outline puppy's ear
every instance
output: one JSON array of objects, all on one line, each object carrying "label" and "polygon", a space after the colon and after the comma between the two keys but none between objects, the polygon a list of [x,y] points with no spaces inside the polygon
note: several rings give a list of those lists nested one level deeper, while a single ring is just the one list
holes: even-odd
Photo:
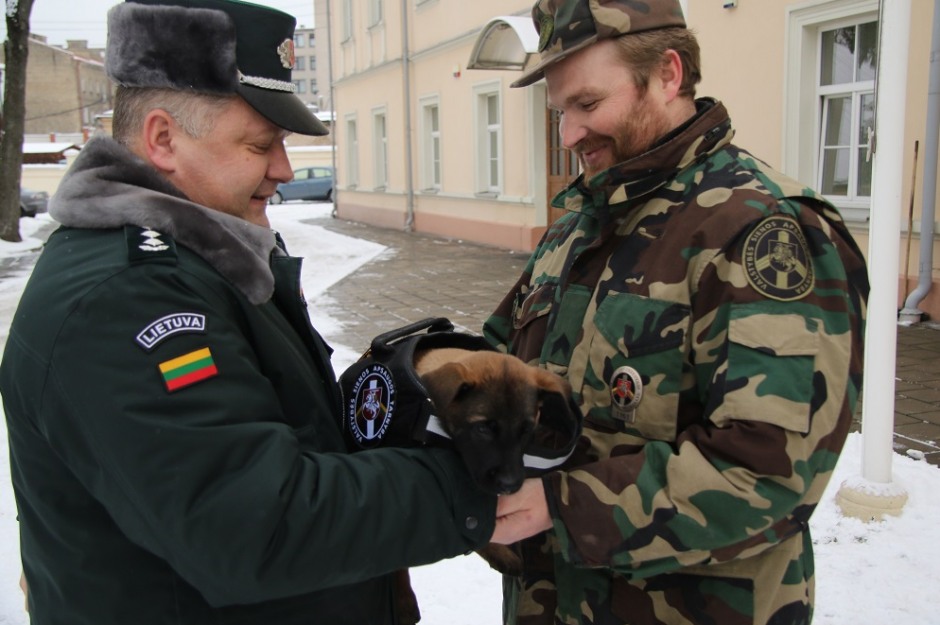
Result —
[{"label": "puppy's ear", "polygon": [[438,411],[443,411],[448,406],[471,390],[472,386],[468,379],[468,369],[460,363],[448,363],[421,376],[421,380],[433,404]]},{"label": "puppy's ear", "polygon": [[565,422],[572,422],[577,418],[572,408],[571,389],[570,384],[560,376],[540,368],[533,368],[534,379],[538,390],[537,394],[540,406],[539,421],[544,419],[554,423]]}]

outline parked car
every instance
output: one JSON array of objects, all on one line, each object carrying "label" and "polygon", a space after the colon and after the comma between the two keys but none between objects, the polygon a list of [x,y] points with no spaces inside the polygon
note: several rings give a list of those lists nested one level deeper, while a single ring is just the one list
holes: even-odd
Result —
[{"label": "parked car", "polygon": [[21,187],[20,190],[20,211],[22,217],[35,217],[37,213],[47,212],[49,196],[47,192],[43,191],[36,191]]},{"label": "parked car", "polygon": [[275,194],[268,200],[272,204],[278,204],[290,200],[321,200],[330,201],[332,197],[333,183],[333,171],[331,167],[316,166],[303,168],[294,171],[294,177],[292,181],[279,184]]}]

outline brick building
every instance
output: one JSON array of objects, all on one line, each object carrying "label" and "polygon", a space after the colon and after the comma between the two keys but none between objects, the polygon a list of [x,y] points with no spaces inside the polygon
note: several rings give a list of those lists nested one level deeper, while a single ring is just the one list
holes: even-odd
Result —
[{"label": "brick building", "polygon": [[[49,45],[44,36],[31,34],[29,40],[29,51],[27,73],[25,134],[75,133],[93,130],[96,116],[111,108],[113,101],[113,86],[104,73],[103,50],[88,48],[86,41],[72,40],[67,42],[67,48]],[[5,59],[0,48],[0,64]]]}]

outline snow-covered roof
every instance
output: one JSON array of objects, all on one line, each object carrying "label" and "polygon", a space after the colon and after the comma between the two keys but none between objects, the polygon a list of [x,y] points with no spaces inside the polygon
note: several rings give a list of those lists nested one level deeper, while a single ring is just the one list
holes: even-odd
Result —
[{"label": "snow-covered roof", "polygon": [[81,149],[78,145],[68,142],[30,142],[23,144],[22,152],[25,154],[53,154],[63,152],[69,149]]}]

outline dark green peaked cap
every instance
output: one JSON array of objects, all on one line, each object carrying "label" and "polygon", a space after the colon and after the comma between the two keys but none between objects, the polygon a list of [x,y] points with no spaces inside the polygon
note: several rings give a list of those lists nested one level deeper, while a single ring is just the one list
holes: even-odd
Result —
[{"label": "dark green peaked cap", "polygon": [[293,16],[271,8],[236,0],[128,0],[110,9],[108,17],[108,41],[105,65],[108,75],[118,84],[134,87],[160,87],[212,94],[238,94],[268,120],[289,131],[309,135],[323,135],[329,132],[296,95],[290,74],[295,61],[293,36],[296,20]]}]

